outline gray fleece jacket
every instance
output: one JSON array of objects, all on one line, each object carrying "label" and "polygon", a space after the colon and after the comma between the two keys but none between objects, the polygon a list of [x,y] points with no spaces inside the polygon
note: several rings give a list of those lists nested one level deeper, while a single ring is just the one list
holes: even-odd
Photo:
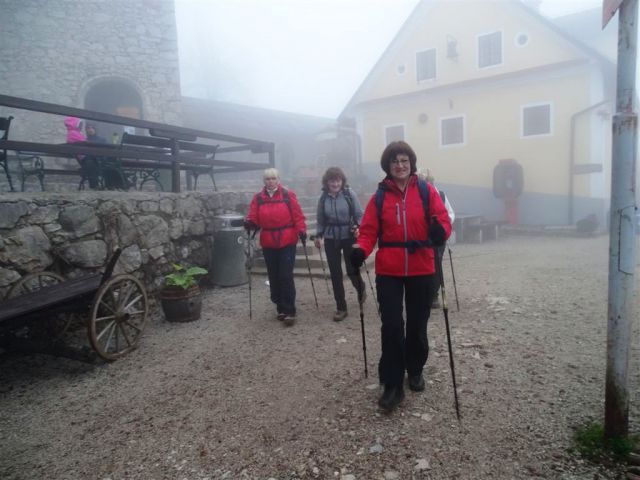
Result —
[{"label": "gray fleece jacket", "polygon": [[[334,239],[338,240],[352,238],[351,223],[349,204],[345,196],[345,188],[334,197],[324,191],[318,201],[317,212],[317,235],[326,239]],[[363,212],[356,193],[347,187],[348,193],[353,205],[353,214],[355,222],[359,225]]]}]

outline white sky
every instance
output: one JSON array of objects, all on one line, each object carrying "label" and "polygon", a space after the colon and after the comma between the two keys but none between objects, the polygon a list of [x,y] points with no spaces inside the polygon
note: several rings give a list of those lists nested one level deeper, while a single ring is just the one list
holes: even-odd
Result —
[{"label": "white sky", "polygon": [[[335,117],[339,114],[415,6],[417,0],[175,0],[180,50],[182,91],[184,95],[320,116]],[[551,17],[602,6],[603,0],[543,0],[540,12]]]}]

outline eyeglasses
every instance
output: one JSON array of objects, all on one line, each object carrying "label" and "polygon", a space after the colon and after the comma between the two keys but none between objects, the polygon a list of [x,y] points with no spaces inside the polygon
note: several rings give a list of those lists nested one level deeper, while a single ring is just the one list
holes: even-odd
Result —
[{"label": "eyeglasses", "polygon": [[409,163],[409,159],[394,159],[389,162],[393,165],[405,165]]},{"label": "eyeglasses", "polygon": [[264,177],[264,180],[277,180],[277,177]]}]

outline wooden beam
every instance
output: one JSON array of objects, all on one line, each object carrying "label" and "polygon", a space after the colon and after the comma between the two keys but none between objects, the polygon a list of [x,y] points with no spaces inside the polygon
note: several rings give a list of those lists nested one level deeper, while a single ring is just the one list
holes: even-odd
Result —
[{"label": "wooden beam", "polygon": [[0,95],[0,105],[5,107],[46,113],[63,116],[68,116],[125,126],[131,126],[149,130],[153,129],[160,131],[164,134],[171,134],[173,138],[179,137],[188,138],[198,137],[255,146],[268,146],[270,142],[263,141],[199,130],[126,117],[50,103],[5,95]]}]

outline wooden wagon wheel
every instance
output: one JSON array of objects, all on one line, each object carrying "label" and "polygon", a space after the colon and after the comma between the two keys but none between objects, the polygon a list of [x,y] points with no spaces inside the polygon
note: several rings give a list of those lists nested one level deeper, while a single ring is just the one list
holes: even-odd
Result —
[{"label": "wooden wagon wheel", "polygon": [[[14,284],[8,292],[5,299],[15,298],[25,294],[39,290],[45,287],[57,284],[63,282],[64,278],[55,272],[45,271],[29,273],[23,277]],[[78,316],[74,313],[59,313],[47,319],[43,324],[42,329],[34,322],[29,328],[30,336],[44,337],[50,340],[57,340],[62,337],[69,327]]]},{"label": "wooden wagon wheel", "polygon": [[148,307],[148,301],[145,288],[137,278],[128,274],[120,274],[112,277],[103,284],[95,295],[88,320],[88,327],[89,341],[98,355],[107,361],[114,360],[135,348],[142,334],[147,321]]}]

